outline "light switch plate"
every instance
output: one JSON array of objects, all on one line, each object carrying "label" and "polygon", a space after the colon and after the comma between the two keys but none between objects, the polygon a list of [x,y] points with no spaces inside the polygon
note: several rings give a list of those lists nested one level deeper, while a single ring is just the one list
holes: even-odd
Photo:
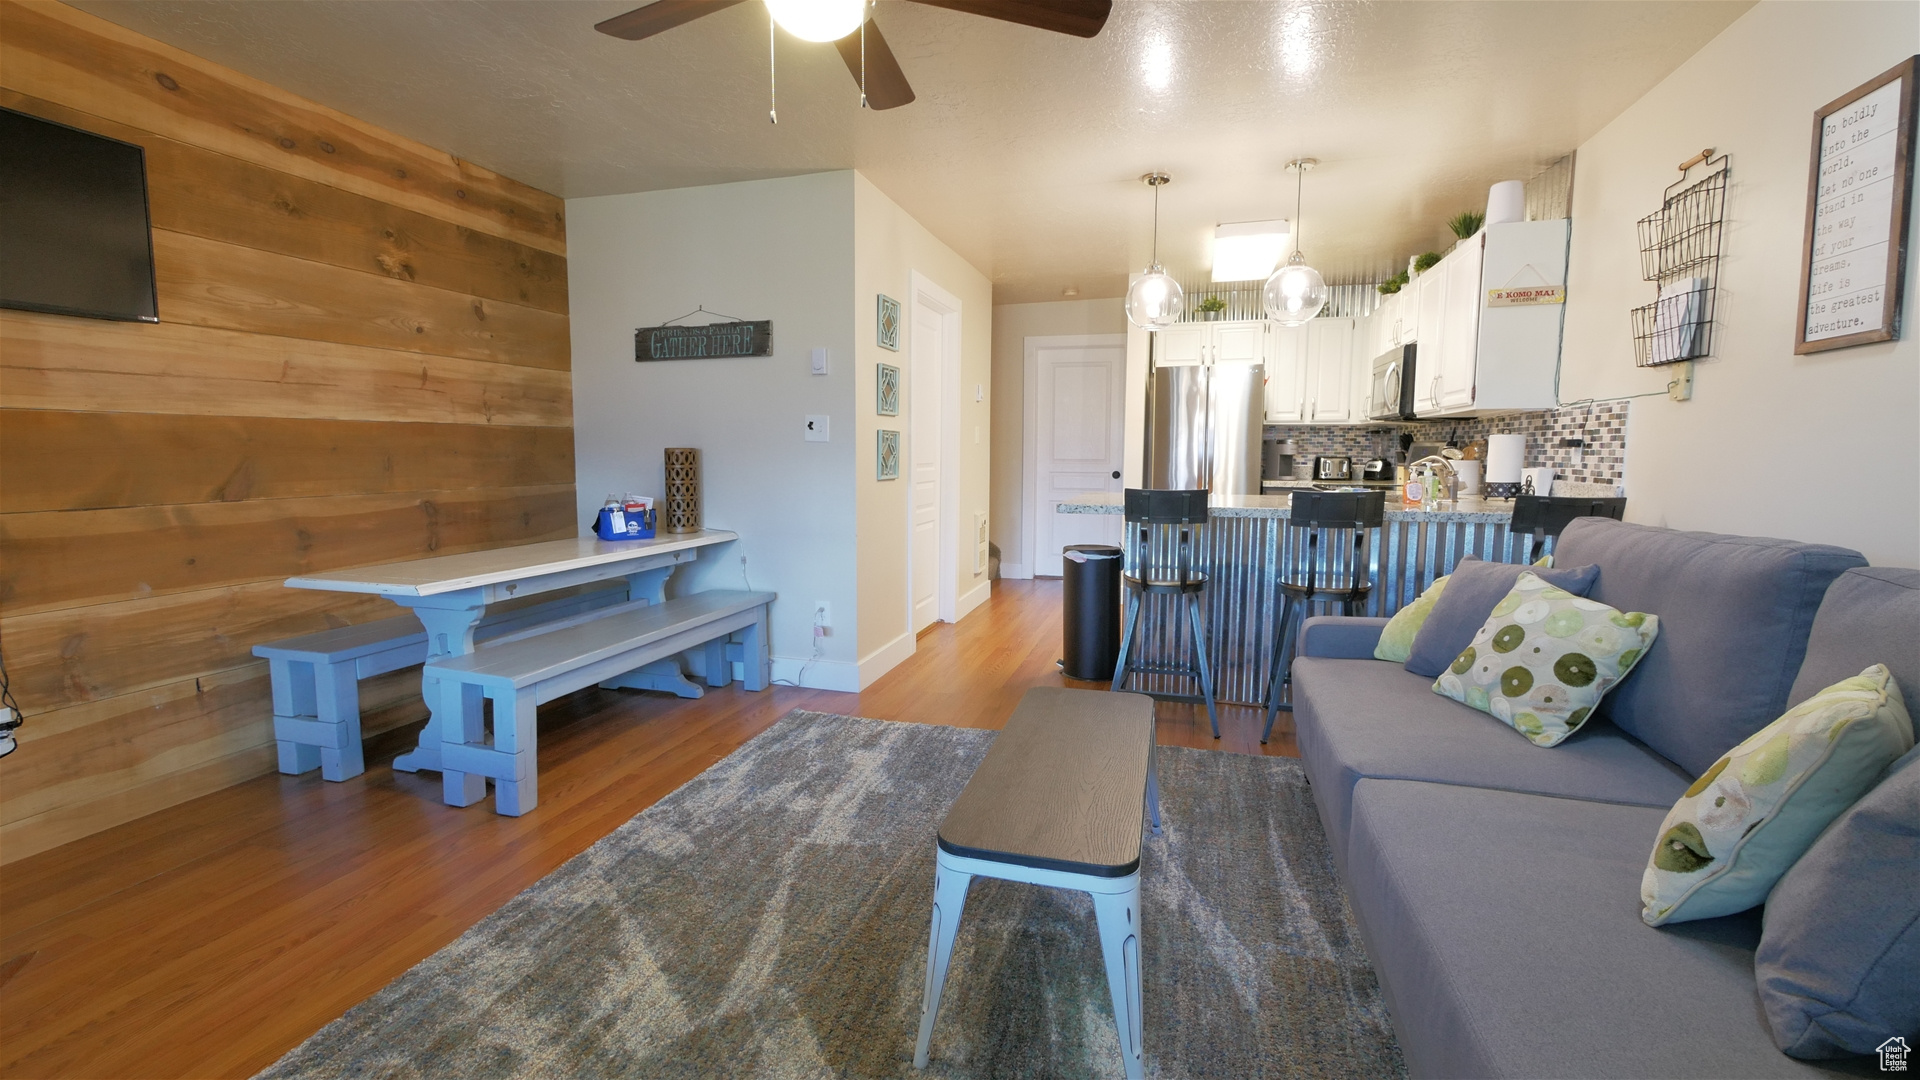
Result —
[{"label": "light switch plate", "polygon": [[805,420],[805,441],[818,442],[829,442],[830,426],[830,417],[826,415],[806,415]]},{"label": "light switch plate", "polygon": [[813,347],[810,352],[810,369],[812,375],[823,376],[828,374],[829,350],[825,347]]}]

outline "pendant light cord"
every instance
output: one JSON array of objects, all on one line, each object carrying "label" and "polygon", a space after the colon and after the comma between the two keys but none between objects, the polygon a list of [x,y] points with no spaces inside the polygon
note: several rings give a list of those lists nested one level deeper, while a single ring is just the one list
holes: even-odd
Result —
[{"label": "pendant light cord", "polygon": [[865,31],[868,19],[864,10],[860,29],[861,69],[860,78],[860,105],[862,109],[868,109],[866,63],[866,36]]},{"label": "pendant light cord", "polygon": [[1305,169],[1303,166],[1296,165],[1297,184],[1296,193],[1296,216],[1293,223],[1295,254],[1300,254],[1301,211],[1304,176]]},{"label": "pendant light cord", "polygon": [[776,23],[773,17],[771,8],[769,8],[769,84],[770,122],[777,126],[777,101],[776,56],[775,46],[776,42]]},{"label": "pendant light cord", "polygon": [[1157,249],[1158,196],[1160,184],[1156,183],[1152,184],[1154,195],[1152,251],[1151,265],[1158,266]]}]

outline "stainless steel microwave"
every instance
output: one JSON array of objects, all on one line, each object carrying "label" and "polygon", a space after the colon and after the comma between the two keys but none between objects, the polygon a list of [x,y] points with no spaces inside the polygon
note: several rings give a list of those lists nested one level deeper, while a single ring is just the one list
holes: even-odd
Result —
[{"label": "stainless steel microwave", "polygon": [[1415,419],[1415,383],[1416,343],[1410,343],[1388,351],[1374,361],[1370,385],[1368,417],[1373,420]]}]

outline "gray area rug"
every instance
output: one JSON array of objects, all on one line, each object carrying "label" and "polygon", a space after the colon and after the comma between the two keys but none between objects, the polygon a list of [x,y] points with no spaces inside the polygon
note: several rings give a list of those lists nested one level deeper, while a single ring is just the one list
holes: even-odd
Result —
[{"label": "gray area rug", "polygon": [[[912,1071],[933,885],[935,828],[991,742],[994,732],[795,712],[550,875],[272,1065],[262,1077],[1107,1077],[1122,1071],[1091,903],[1084,894],[979,878],[969,895],[926,1074]],[[1144,1048],[1149,1077],[1393,1077],[1405,1072],[1374,978],[1340,889],[1304,777],[1294,760],[1161,747],[1164,836],[1148,838],[1142,861]]]}]

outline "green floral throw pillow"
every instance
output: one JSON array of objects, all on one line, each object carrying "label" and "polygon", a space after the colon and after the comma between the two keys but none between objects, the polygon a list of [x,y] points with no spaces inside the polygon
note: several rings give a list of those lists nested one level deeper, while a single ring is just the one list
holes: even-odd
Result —
[{"label": "green floral throw pillow", "polygon": [[1403,664],[1410,658],[1414,639],[1427,620],[1436,602],[1442,594],[1449,577],[1443,576],[1438,578],[1412,603],[1396,612],[1383,629],[1374,651],[1374,658]]},{"label": "green floral throw pillow", "polygon": [[1876,665],[1813,696],[1738,745],[1695,781],[1665,818],[1641,883],[1642,920],[1652,926],[1737,913],[1763,903],[1775,884],[1830,824],[1872,788],[1885,767],[1913,747],[1913,729],[1899,689],[1885,665]]},{"label": "green floral throw pillow", "polygon": [[1579,728],[1610,689],[1626,676],[1651,645],[1658,632],[1658,616],[1624,612],[1550,585],[1532,572],[1521,572],[1514,588],[1495,608],[1470,645],[1434,683],[1433,691],[1489,714],[1516,729],[1539,747],[1555,746]]}]

